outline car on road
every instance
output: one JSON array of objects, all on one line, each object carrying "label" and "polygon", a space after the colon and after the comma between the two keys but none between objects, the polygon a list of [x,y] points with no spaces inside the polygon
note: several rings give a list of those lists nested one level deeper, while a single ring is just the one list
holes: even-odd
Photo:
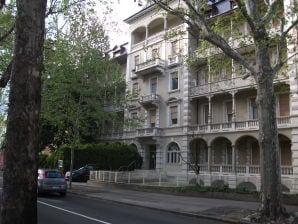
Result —
[{"label": "car on road", "polygon": [[[91,170],[99,170],[99,166],[96,164],[86,164],[86,165],[76,170],[73,170],[72,173],[72,181],[77,182],[87,182],[89,179],[89,175]],[[65,179],[68,180],[69,180],[70,176],[70,171],[67,171],[65,175]]]},{"label": "car on road", "polygon": [[38,169],[38,178],[37,182],[38,186],[37,185],[38,194],[47,193],[58,193],[62,196],[65,196],[67,192],[67,183],[62,172],[58,170],[54,169]]}]

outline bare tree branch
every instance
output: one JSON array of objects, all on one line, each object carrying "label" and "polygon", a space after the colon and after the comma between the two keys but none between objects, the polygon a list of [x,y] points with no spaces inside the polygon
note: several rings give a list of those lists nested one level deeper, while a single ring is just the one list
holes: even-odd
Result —
[{"label": "bare tree branch", "polygon": [[0,46],[4,40],[10,35],[11,35],[14,30],[15,26],[15,24],[13,24],[11,28],[2,36],[0,38]]},{"label": "bare tree branch", "polygon": [[[288,26],[288,28],[284,31],[282,33],[280,39],[280,43],[277,47],[277,62],[275,66],[273,68],[274,73],[278,72],[281,67],[290,59],[288,58],[282,61],[282,49],[286,44],[286,39],[288,34],[298,23],[298,19],[296,19],[292,24]],[[281,25],[281,30],[283,30],[284,24],[283,22]]]},{"label": "bare tree branch", "polygon": [[248,23],[252,31],[255,31],[256,29],[256,25],[253,20],[251,16],[249,14],[247,10],[245,5],[244,4],[242,0],[235,0],[240,10],[242,15],[244,16]]},{"label": "bare tree branch", "polygon": [[11,72],[13,60],[11,60],[6,69],[2,75],[0,81],[0,88],[5,88],[7,84],[10,79],[11,75]]},{"label": "bare tree branch", "polygon": [[296,20],[291,23],[293,24],[290,24],[286,30],[282,32],[281,36],[282,40],[284,38],[286,38],[287,34],[296,26],[298,25],[298,19],[296,19]]},{"label": "bare tree branch", "polygon": [[[268,24],[266,23],[272,22],[272,19],[275,14],[276,16],[276,12],[278,8],[278,3],[280,3],[280,0],[276,0],[272,1],[270,2],[272,3],[266,4],[268,8],[267,12],[266,13],[261,20],[262,22]],[[265,0],[264,2],[266,2]]]}]

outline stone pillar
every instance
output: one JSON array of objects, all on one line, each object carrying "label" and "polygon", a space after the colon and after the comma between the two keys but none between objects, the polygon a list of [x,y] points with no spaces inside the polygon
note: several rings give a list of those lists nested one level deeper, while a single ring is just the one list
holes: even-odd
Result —
[{"label": "stone pillar", "polygon": [[211,130],[211,126],[210,126],[212,122],[212,110],[211,105],[212,107],[211,101],[211,97],[209,94],[208,99],[208,108],[209,106],[208,111],[208,132],[212,131]]},{"label": "stone pillar", "polygon": [[232,128],[235,129],[236,115],[236,108],[235,95],[235,91],[234,91],[231,93],[232,97]]},{"label": "stone pillar", "polygon": [[157,139],[156,142],[156,170],[161,171],[164,167],[164,159],[163,155],[164,151],[163,149],[163,145],[160,139]]},{"label": "stone pillar", "polygon": [[183,133],[187,135],[188,129],[189,124],[190,126],[191,116],[190,101],[189,97],[190,79],[190,75],[191,75],[186,66],[183,66],[180,71],[179,77],[181,77],[181,84],[183,81],[183,85],[180,85],[179,88],[184,88],[182,89],[181,90],[183,95],[181,96],[183,100],[182,100],[181,104],[182,108],[182,117],[182,122],[179,124],[184,127],[183,129]]},{"label": "stone pillar", "polygon": [[232,147],[232,172],[235,173],[236,173],[236,150],[235,145],[230,146]]},{"label": "stone pillar", "polygon": [[146,30],[145,33],[146,31],[145,36],[145,41],[147,45],[148,35],[149,37],[149,31],[148,26],[146,26]]},{"label": "stone pillar", "polygon": [[168,23],[167,25],[168,20],[167,17],[164,17],[164,31],[167,31],[168,27]]},{"label": "stone pillar", "polygon": [[180,152],[181,150],[181,156],[183,159],[181,162],[181,170],[185,172],[186,174],[188,171],[188,164],[189,160],[188,155],[189,147],[188,149],[189,144],[189,140],[188,136],[183,136],[182,139],[181,147]]},{"label": "stone pillar", "polygon": [[208,146],[208,171],[211,172],[212,157],[212,153],[211,146]]}]

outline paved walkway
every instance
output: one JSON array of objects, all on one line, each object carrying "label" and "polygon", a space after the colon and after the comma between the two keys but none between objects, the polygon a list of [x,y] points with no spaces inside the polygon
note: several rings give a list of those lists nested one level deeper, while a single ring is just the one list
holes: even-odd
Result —
[{"label": "paved walkway", "polygon": [[[248,216],[258,209],[259,203],[242,201],[228,200],[182,196],[160,193],[156,193],[125,189],[118,185],[98,183],[73,183],[72,188],[68,192],[93,198],[97,198],[126,204],[171,212],[186,215],[197,216],[219,220],[230,223],[248,223]],[[294,212],[298,215],[298,205],[296,206],[286,206],[287,211]]]}]

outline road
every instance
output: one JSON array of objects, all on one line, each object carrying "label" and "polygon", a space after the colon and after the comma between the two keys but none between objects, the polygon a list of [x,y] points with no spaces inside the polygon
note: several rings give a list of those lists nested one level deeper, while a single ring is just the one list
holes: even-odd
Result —
[{"label": "road", "polygon": [[162,224],[218,224],[223,223],[221,222],[186,216],[179,215],[160,211],[133,206],[97,199],[86,198],[69,194],[64,198],[54,195],[47,195],[38,198],[38,224],[72,224],[76,223],[83,224],[93,224],[97,223],[106,224],[151,224],[155,223]]}]

